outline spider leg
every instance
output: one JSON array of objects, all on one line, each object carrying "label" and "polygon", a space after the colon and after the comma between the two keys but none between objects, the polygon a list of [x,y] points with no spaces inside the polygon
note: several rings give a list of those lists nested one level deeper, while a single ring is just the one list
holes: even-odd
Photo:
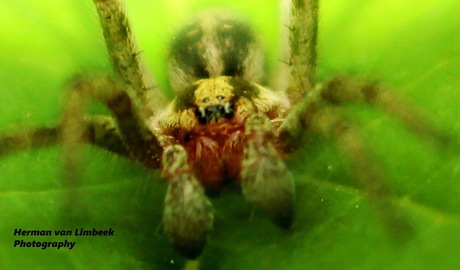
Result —
[{"label": "spider leg", "polygon": [[195,258],[200,254],[206,242],[208,232],[213,226],[214,215],[212,205],[206,196],[203,188],[194,175],[188,161],[187,153],[183,147],[179,145],[171,145],[166,148],[162,156],[163,163],[162,174],[168,184],[168,188],[165,200],[163,219],[165,231],[175,246],[185,255],[190,258]]},{"label": "spider leg", "polygon": [[[24,131],[0,134],[0,158],[13,153],[30,148],[45,147],[57,144],[62,140],[63,142],[63,180],[63,186],[70,192],[71,196],[66,192],[63,200],[63,208],[66,221],[83,216],[81,214],[85,209],[81,204],[80,196],[75,188],[79,186],[79,176],[81,172],[79,151],[76,138],[73,133],[65,132],[66,126],[62,124],[49,127],[41,127],[29,129]],[[83,140],[97,146],[119,155],[129,157],[129,153],[124,146],[113,119],[108,117],[96,117],[89,119],[83,119],[81,128]]]},{"label": "spider leg", "polygon": [[143,108],[146,115],[151,116],[155,113],[152,108],[161,109],[166,103],[166,99],[160,90],[152,75],[147,70],[141,58],[140,51],[136,43],[124,6],[120,0],[94,0],[95,5],[98,13],[109,56],[116,73],[122,78],[124,83],[133,89],[137,98],[146,104],[152,104],[152,106],[146,106]]},{"label": "spider leg", "polygon": [[289,78],[286,91],[292,105],[299,100],[307,93],[311,91],[315,84],[316,56],[317,31],[318,23],[318,0],[295,0],[290,3],[291,15],[289,24],[286,26],[289,31],[289,61],[283,60],[280,61],[287,63],[289,71]]},{"label": "spider leg", "polygon": [[451,151],[455,153],[460,147],[460,143],[450,134],[434,125],[424,113],[413,104],[399,96],[383,84],[356,77],[338,77],[329,81],[323,85],[319,85],[312,90],[298,105],[293,108],[281,127],[280,132],[281,142],[284,146],[285,150],[292,149],[294,142],[298,140],[302,130],[309,127],[312,116],[322,108],[327,105],[336,106],[346,103],[360,102],[375,106],[387,112],[388,114],[402,122],[406,129],[418,135],[428,142],[443,150]]},{"label": "spider leg", "polygon": [[430,118],[413,104],[397,95],[396,91],[392,91],[386,86],[380,83],[356,77],[338,77],[329,81],[322,87],[321,94],[322,98],[331,104],[338,105],[345,103],[356,102],[360,102],[375,106],[387,112],[388,114],[402,122],[406,129],[418,135],[427,141],[444,150],[460,149],[457,141],[455,141],[454,136],[449,135],[446,131],[442,130],[429,121]]},{"label": "spider leg", "polygon": [[311,92],[301,101],[295,106],[285,120],[279,131],[279,142],[286,151],[292,150],[292,143],[300,138],[306,132],[311,131],[324,136],[336,142],[339,148],[349,162],[359,184],[364,188],[373,204],[377,209],[387,227],[392,235],[397,239],[402,239],[408,236],[412,231],[412,227],[410,223],[395,205],[391,201],[391,191],[385,182],[382,171],[373,155],[366,149],[369,149],[357,128],[348,120],[341,117],[337,114],[333,105],[328,104],[322,96],[322,88],[318,87]]},{"label": "spider leg", "polygon": [[241,183],[243,194],[247,200],[255,204],[272,216],[276,223],[284,227],[288,227],[292,223],[293,213],[293,202],[295,190],[294,181],[292,175],[287,169],[273,143],[275,135],[271,123],[266,115],[258,114],[251,117],[247,120],[245,128],[246,144],[242,161],[241,178]]},{"label": "spider leg", "polygon": [[134,98],[123,88],[123,84],[110,77],[100,77],[82,76],[73,80],[70,85],[70,91],[63,121],[63,141],[71,145],[75,145],[81,141],[81,129],[83,118],[83,109],[86,103],[92,100],[96,100],[105,103],[112,112],[116,120],[123,144],[128,151],[130,156],[148,168],[158,168],[160,164],[160,160],[162,149],[159,141],[140,111],[142,108],[143,103],[136,103]]},{"label": "spider leg", "polygon": [[66,221],[81,217],[86,208],[78,198],[82,197],[78,188],[81,184],[82,166],[82,153],[80,145],[85,141],[85,129],[84,110],[90,101],[99,101],[105,103],[112,112],[117,122],[119,133],[119,139],[128,156],[141,163],[148,168],[158,168],[160,163],[160,156],[163,150],[156,137],[143,119],[134,101],[123,87],[123,84],[110,77],[94,77],[86,75],[75,78],[68,85],[68,94],[64,108],[64,112],[62,122],[60,126],[60,138],[62,142],[63,168],[63,187],[71,193],[64,198],[63,207]]},{"label": "spider leg", "polygon": [[411,235],[413,229],[409,220],[402,214],[400,209],[391,200],[391,191],[384,178],[384,174],[382,169],[364,141],[359,130],[351,121],[339,116],[335,111],[333,107],[326,107],[319,111],[312,122],[312,128],[315,132],[319,133],[336,142],[339,148],[344,155],[356,177],[358,183],[368,194],[368,196],[390,233],[396,240],[401,240],[406,238]]},{"label": "spider leg", "polygon": [[[51,146],[59,143],[59,135],[62,131],[61,125],[55,125],[48,127],[44,127],[32,128],[24,131],[7,133],[0,135],[0,157],[30,148],[35,148]],[[113,119],[109,117],[96,117],[89,119],[84,119],[83,128],[83,136],[86,142],[102,148],[118,155],[128,157],[129,153],[125,147]]]}]

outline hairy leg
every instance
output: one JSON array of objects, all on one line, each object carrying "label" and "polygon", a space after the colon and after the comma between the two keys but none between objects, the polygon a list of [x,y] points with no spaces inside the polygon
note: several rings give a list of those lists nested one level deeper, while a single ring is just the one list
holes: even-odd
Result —
[{"label": "hairy leg", "polygon": [[358,77],[345,76],[333,79],[324,84],[317,85],[313,90],[294,107],[286,118],[279,131],[280,140],[286,150],[293,149],[296,141],[298,141],[304,129],[308,129],[311,124],[312,117],[325,106],[337,106],[348,103],[361,102],[381,109],[402,123],[406,129],[420,136],[424,140],[436,146],[441,150],[446,150],[455,153],[460,149],[460,143],[452,135],[436,126],[433,122],[429,121],[430,117],[425,113],[407,100],[400,96],[383,84]]},{"label": "hairy leg", "polygon": [[194,175],[189,165],[188,160],[187,153],[183,147],[179,145],[171,145],[164,150],[163,157],[163,166],[162,171],[163,177],[168,184],[168,188],[164,207],[163,222],[165,231],[175,246],[185,255],[190,258],[195,258],[200,254],[206,242],[208,232],[213,226],[214,215],[212,205],[206,196],[203,188]]},{"label": "hairy leg", "polygon": [[[61,134],[61,125],[55,125],[48,127],[42,127],[26,129],[25,131],[17,131],[0,135],[0,157],[31,148],[35,148],[52,146],[59,143],[59,134]],[[110,152],[127,157],[129,156],[128,152],[124,145],[117,128],[113,119],[109,117],[95,117],[88,119],[84,119],[83,128],[83,136],[86,142],[102,148]]]},{"label": "hairy leg", "polygon": [[368,197],[385,225],[389,233],[393,236],[395,240],[403,240],[412,235],[412,226],[409,220],[402,214],[400,210],[392,201],[392,192],[385,180],[383,171],[378,162],[369,149],[357,127],[351,121],[339,116],[333,107],[326,107],[318,111],[311,122],[311,129],[315,132],[321,134],[331,140],[335,141],[340,151],[343,153],[348,164],[354,173],[358,184],[368,193]]},{"label": "hairy leg", "polygon": [[385,182],[384,175],[377,161],[369,151],[369,147],[364,142],[358,129],[354,126],[352,122],[341,117],[337,113],[333,105],[323,97],[325,88],[317,87],[311,92],[293,108],[280,129],[279,136],[279,141],[287,152],[296,148],[295,142],[301,141],[302,135],[309,131],[314,132],[326,137],[331,140],[336,142],[339,148],[344,155],[353,171],[358,183],[369,194],[369,198],[380,214],[389,231],[395,238],[401,239],[411,234],[412,228],[409,222],[391,202],[391,191]]},{"label": "hairy leg", "polygon": [[459,142],[455,141],[454,137],[439,128],[432,122],[429,121],[430,117],[415,105],[397,94],[396,91],[392,91],[389,87],[381,83],[364,79],[359,77],[343,76],[345,77],[338,77],[325,83],[321,88],[321,97],[330,104],[337,105],[353,102],[360,102],[375,106],[397,119],[410,131],[420,136],[423,140],[427,141],[444,150],[451,150],[458,151],[460,148]]},{"label": "hairy leg", "polygon": [[67,85],[69,89],[64,108],[63,118],[60,127],[60,139],[62,143],[63,168],[62,172],[63,186],[69,193],[64,199],[63,208],[66,220],[72,220],[76,218],[80,218],[85,211],[79,188],[81,184],[83,170],[81,144],[86,141],[84,112],[87,104],[92,101],[104,102],[112,112],[117,122],[119,138],[116,142],[121,144],[127,156],[150,168],[158,168],[160,164],[160,159],[162,148],[154,134],[149,128],[145,119],[139,111],[134,101],[123,87],[123,84],[110,77],[96,77],[87,75],[75,78]]},{"label": "hairy leg", "polygon": [[120,0],[94,0],[95,5],[99,16],[100,23],[102,27],[108,53],[115,71],[123,80],[123,82],[134,90],[137,98],[143,103],[149,105],[143,107],[146,116],[151,116],[155,113],[154,109],[161,109],[166,103],[166,99],[160,90],[152,75],[147,70],[141,58],[141,52],[136,43],[124,6]]},{"label": "hairy leg", "polygon": [[241,182],[243,194],[247,200],[255,204],[272,216],[276,223],[284,227],[290,226],[292,222],[293,212],[293,202],[295,190],[294,181],[293,177],[287,169],[273,143],[275,137],[272,126],[268,118],[265,115],[259,114],[249,118],[246,123],[245,130],[246,144],[242,161],[241,178]]},{"label": "hairy leg", "polygon": [[70,144],[74,144],[73,140],[82,140],[74,137],[82,137],[78,133],[82,133],[81,128],[83,119],[83,109],[88,101],[95,100],[101,102],[107,105],[112,112],[116,120],[122,141],[130,156],[135,160],[141,163],[148,168],[159,168],[162,149],[160,143],[155,135],[148,125],[148,121],[141,112],[143,103],[137,103],[135,99],[122,87],[125,85],[110,77],[100,77],[82,76],[73,80],[70,84],[70,91],[66,108],[66,112],[63,121],[63,129],[66,133]]},{"label": "hairy leg", "polygon": [[299,100],[307,93],[311,91],[315,84],[316,58],[317,29],[318,27],[318,0],[295,0],[290,3],[291,15],[290,21],[287,26],[289,31],[289,61],[281,60],[288,65],[289,71],[289,77],[287,87],[287,94],[292,104],[294,104]]}]

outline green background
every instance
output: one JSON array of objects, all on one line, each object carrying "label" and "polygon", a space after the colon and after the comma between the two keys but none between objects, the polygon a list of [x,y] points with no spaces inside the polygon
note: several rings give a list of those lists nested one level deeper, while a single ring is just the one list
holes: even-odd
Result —
[{"label": "green background", "polygon": [[[438,151],[401,127],[399,123],[379,111],[365,106],[357,105],[344,107],[343,114],[354,119],[361,125],[363,135],[385,170],[385,175],[395,195],[393,200],[413,223],[414,231],[405,241],[395,242],[389,237],[376,212],[365,198],[365,192],[357,187],[343,157],[332,142],[317,138],[290,158],[288,164],[295,176],[298,190],[296,203],[297,217],[291,230],[285,231],[276,227],[264,215],[245,203],[237,189],[229,188],[213,200],[216,211],[216,223],[200,261],[202,269],[455,269],[460,267],[460,162],[457,148],[449,152]],[[0,159],[0,269],[181,269],[184,262],[169,245],[160,224],[165,185],[158,180],[159,174],[100,150],[85,146],[84,184],[78,197],[61,189],[59,148],[25,151]],[[320,7],[318,79],[327,79],[335,74],[358,73],[378,78],[392,85],[429,114],[430,119],[460,140],[460,34],[460,2],[453,0],[401,1],[323,0]],[[60,119],[65,81],[78,71],[110,71],[95,11],[90,0],[41,1],[37,0],[0,0],[0,130],[6,131],[54,123]],[[195,11],[210,7],[229,6],[251,18],[269,53],[269,60],[275,64],[279,30],[277,1],[224,1],[219,6],[211,1],[167,1],[125,0],[143,54],[162,86],[166,88],[164,63],[167,41],[172,32]],[[116,236],[112,238],[29,238],[23,240],[61,241],[65,239],[77,241],[74,250],[13,249],[13,228],[32,229],[75,229],[80,227],[101,229],[114,228]],[[72,221],[61,219],[65,214],[61,205],[70,199],[81,207],[81,217]],[[89,111],[107,113],[103,106],[92,106]]]}]

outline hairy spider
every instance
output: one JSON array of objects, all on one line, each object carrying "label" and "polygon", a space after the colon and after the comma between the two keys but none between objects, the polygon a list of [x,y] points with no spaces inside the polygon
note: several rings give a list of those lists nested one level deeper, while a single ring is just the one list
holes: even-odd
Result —
[{"label": "hairy spider", "polygon": [[[397,211],[386,198],[390,193],[382,178],[382,174],[353,124],[334,110],[338,105],[349,102],[361,102],[387,109],[392,115],[402,120],[408,129],[425,136],[436,144],[444,144],[449,138],[435,128],[418,112],[387,91],[385,86],[356,77],[339,77],[322,84],[315,83],[318,0],[292,1],[290,18],[286,24],[289,38],[289,54],[281,59],[280,72],[286,85],[274,90],[266,86],[267,80],[264,76],[263,54],[256,35],[246,23],[224,13],[191,22],[175,35],[172,41],[170,59],[170,80],[177,97],[164,108],[165,99],[154,82],[143,69],[138,49],[133,38],[127,17],[119,0],[94,0],[98,12],[110,58],[116,74],[111,76],[80,76],[72,80],[69,86],[70,91],[62,123],[53,128],[41,128],[18,134],[7,134],[0,137],[0,155],[25,147],[26,143],[38,146],[54,143],[58,137],[62,140],[65,156],[68,183],[76,181],[74,172],[78,161],[77,149],[81,142],[88,142],[138,162],[152,169],[161,169],[163,177],[168,184],[163,221],[165,230],[173,243],[188,256],[195,257],[201,252],[213,223],[213,208],[204,191],[218,192],[226,181],[240,182],[245,198],[267,212],[280,226],[287,227],[292,223],[295,191],[294,180],[282,161],[302,143],[302,134],[308,131],[320,134],[337,141],[340,149],[349,160],[359,183],[365,187],[378,208],[384,213]],[[114,118],[83,118],[82,109],[89,100],[101,101],[112,111]],[[386,217],[400,223],[402,218],[389,213]]]}]

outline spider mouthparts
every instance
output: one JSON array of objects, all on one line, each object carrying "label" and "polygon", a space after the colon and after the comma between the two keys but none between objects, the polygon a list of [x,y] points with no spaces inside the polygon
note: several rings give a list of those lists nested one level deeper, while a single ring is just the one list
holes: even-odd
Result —
[{"label": "spider mouthparts", "polygon": [[196,114],[200,122],[200,123],[204,124],[210,122],[219,122],[220,120],[227,119],[231,119],[233,116],[233,103],[229,102],[224,105],[213,105],[198,109],[197,113]]},{"label": "spider mouthparts", "polygon": [[225,113],[224,111],[224,107],[221,105],[217,105],[215,106],[209,106],[205,108],[205,115],[206,117],[219,116],[223,115]]}]

